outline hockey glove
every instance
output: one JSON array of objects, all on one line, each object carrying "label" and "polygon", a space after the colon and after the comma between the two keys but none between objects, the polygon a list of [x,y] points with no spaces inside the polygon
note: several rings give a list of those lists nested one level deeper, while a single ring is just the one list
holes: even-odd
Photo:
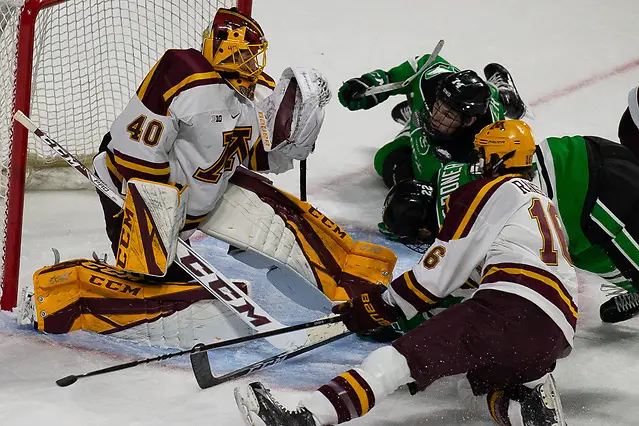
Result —
[{"label": "hockey glove", "polygon": [[333,313],[340,314],[344,314],[348,317],[343,322],[346,327],[351,331],[358,333],[390,325],[397,321],[401,314],[392,306],[386,303],[382,298],[382,294],[387,288],[381,285],[375,287],[369,291],[347,302],[337,305],[332,308]]},{"label": "hockey glove", "polygon": [[358,78],[353,78],[343,83],[338,92],[338,96],[340,103],[351,111],[363,109],[366,110],[375,106],[389,97],[389,93],[379,93],[374,95],[364,96],[364,94],[369,88],[390,83],[385,71],[377,70],[372,72],[365,74]]}]

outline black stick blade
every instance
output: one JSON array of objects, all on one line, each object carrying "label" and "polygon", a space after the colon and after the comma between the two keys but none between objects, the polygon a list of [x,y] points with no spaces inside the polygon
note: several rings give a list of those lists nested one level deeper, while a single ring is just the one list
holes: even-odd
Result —
[{"label": "black stick blade", "polygon": [[79,377],[75,375],[71,375],[57,380],[56,384],[61,387],[66,387],[76,382],[78,378]]},{"label": "black stick blade", "polygon": [[215,384],[214,382],[214,378],[212,374],[207,351],[201,351],[199,352],[195,352],[190,354],[190,360],[193,371],[198,384],[201,389],[206,389],[211,387]]}]

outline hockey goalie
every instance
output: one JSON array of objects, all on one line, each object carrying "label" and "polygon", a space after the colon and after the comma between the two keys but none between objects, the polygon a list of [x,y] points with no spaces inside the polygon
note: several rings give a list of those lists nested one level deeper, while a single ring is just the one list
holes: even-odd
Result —
[{"label": "hockey goalie", "polygon": [[174,262],[178,237],[186,240],[197,230],[229,244],[229,254],[252,267],[266,270],[267,279],[282,293],[306,308],[328,312],[334,302],[349,300],[372,286],[388,283],[397,258],[389,249],[353,239],[338,225],[309,204],[277,188],[258,173],[281,173],[293,168],[293,161],[306,159],[313,150],[324,118],[324,108],[331,96],[326,80],[316,69],[286,68],[277,84],[263,72],[267,42],[257,21],[232,9],[220,9],[204,33],[201,50],[168,50],[149,72],[124,110],[113,122],[94,160],[94,172],[112,189],[123,196],[124,209],[99,192],[106,225],[115,258],[115,265],[88,259],[71,260],[43,268],[34,274],[34,298],[38,329],[55,334],[84,329],[184,348],[204,339],[233,337],[248,332],[205,290]]}]

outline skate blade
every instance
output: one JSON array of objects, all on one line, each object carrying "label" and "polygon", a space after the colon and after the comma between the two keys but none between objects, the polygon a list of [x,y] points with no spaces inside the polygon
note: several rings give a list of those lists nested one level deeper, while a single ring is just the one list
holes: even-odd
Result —
[{"label": "skate blade", "polygon": [[259,409],[259,405],[250,387],[246,386],[243,388],[235,388],[234,393],[236,404],[242,416],[244,423],[248,426],[267,426],[256,414],[254,416],[255,411]]},{"label": "skate blade", "polygon": [[558,422],[558,426],[566,426],[567,424],[565,420],[565,417],[559,394],[556,385],[556,383],[552,374],[550,374],[545,385],[547,385],[550,391],[550,393],[555,409],[557,416]]}]

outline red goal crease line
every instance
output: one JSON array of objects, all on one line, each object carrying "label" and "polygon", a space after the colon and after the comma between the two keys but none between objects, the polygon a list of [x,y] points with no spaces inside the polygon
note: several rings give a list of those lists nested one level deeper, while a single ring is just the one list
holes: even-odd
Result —
[{"label": "red goal crease line", "polygon": [[[629,71],[639,67],[639,58],[636,59],[616,67],[609,71],[601,73],[580,81],[569,86],[546,95],[532,101],[529,105],[532,107],[545,104],[557,99],[571,94],[580,90],[591,86],[599,82]],[[625,99],[625,94],[622,94],[622,99]],[[639,77],[637,83],[639,85]]]}]

